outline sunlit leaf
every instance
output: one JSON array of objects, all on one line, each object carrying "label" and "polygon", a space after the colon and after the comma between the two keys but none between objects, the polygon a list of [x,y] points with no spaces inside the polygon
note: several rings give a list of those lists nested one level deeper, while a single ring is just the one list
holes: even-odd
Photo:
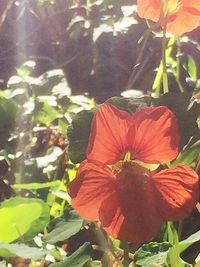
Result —
[{"label": "sunlit leaf", "polygon": [[66,191],[59,190],[55,190],[51,192],[53,193],[52,194],[59,198],[64,199],[62,200],[70,201],[71,199],[69,195]]},{"label": "sunlit leaf", "polygon": [[190,146],[188,146],[181,151],[177,158],[170,166],[173,167],[177,165],[178,164],[183,164],[191,166],[195,161],[198,158],[200,149],[200,141],[198,141],[196,142]]},{"label": "sunlit leaf", "polygon": [[43,123],[47,126],[49,126],[51,122],[55,120],[59,114],[56,109],[49,104],[47,100],[43,100],[42,102],[41,100],[41,109],[38,109],[38,111],[36,111],[35,116],[34,115],[36,121]]},{"label": "sunlit leaf", "polygon": [[30,75],[34,69],[36,65],[36,62],[34,61],[30,61],[32,60],[25,62],[23,65],[18,68],[17,69],[17,74],[22,77],[25,77]]},{"label": "sunlit leaf", "polygon": [[[44,73],[40,76],[36,78],[31,80],[32,81],[32,85],[29,81],[30,86],[31,85],[35,95],[38,96],[50,95],[54,87],[61,83],[61,84],[66,81],[65,76],[65,75],[62,69],[54,69]],[[67,86],[64,91],[66,90],[67,94],[70,94],[70,88],[69,90]]]},{"label": "sunlit leaf", "polygon": [[178,246],[180,253],[182,252],[194,243],[200,240],[200,230],[190,236],[186,239],[180,242],[179,242]]},{"label": "sunlit leaf", "polygon": [[195,61],[193,57],[189,55],[188,56],[188,72],[191,78],[193,78],[195,81],[197,78],[197,66]]},{"label": "sunlit leaf", "polygon": [[172,266],[183,267],[188,266],[192,266],[192,265],[187,263],[181,259],[180,254],[184,251],[194,243],[200,240],[200,230],[190,236],[186,239],[180,242],[175,244],[170,250],[169,255],[169,259]]},{"label": "sunlit leaf", "polygon": [[15,197],[5,201],[1,204],[0,209],[0,241],[5,242],[10,242],[14,241],[20,237],[24,236],[26,233],[26,238],[30,238],[36,235],[40,231],[42,231],[49,221],[49,209],[46,203],[39,199]]},{"label": "sunlit leaf", "polygon": [[32,190],[36,190],[44,188],[48,188],[48,187],[52,188],[56,188],[59,187],[61,182],[59,180],[55,180],[57,181],[53,181],[44,183],[33,183],[23,184],[19,183],[21,184],[16,184],[12,185],[12,188],[15,189],[23,189]]},{"label": "sunlit leaf", "polygon": [[61,148],[57,147],[55,147],[50,154],[46,155],[42,157],[37,157],[36,160],[38,168],[42,168],[46,167],[51,163],[53,163],[57,161],[59,157],[63,154],[63,150]]}]

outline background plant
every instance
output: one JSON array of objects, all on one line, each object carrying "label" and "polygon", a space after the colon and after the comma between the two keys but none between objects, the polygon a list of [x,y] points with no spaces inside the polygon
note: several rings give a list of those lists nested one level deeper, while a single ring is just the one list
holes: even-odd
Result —
[{"label": "background plant", "polygon": [[[63,0],[51,1],[4,1],[0,5],[0,56],[1,68],[0,72],[1,82],[0,107],[0,198],[1,202],[0,211],[0,248],[1,266],[21,266],[97,266],[119,266],[123,260],[122,244],[117,240],[111,239],[103,233],[96,224],[83,221],[70,206],[70,198],[66,192],[66,184],[74,178],[79,164],[85,157],[91,122],[95,111],[99,104],[111,97],[110,102],[125,110],[132,111],[139,107],[152,105],[167,105],[176,115],[180,124],[181,135],[180,154],[175,161],[168,163],[168,167],[181,163],[191,166],[199,172],[199,153],[200,149],[199,128],[199,90],[200,85],[199,68],[199,29],[178,38],[167,38],[166,63],[169,85],[169,93],[162,95],[161,36],[160,32],[153,34],[149,31],[144,20],[139,19],[134,1],[67,1]],[[200,238],[199,205],[190,217],[181,222],[173,224],[169,222],[164,225],[159,235],[151,242],[138,247],[131,243],[129,258],[131,266],[157,266],[199,266],[199,242]]]}]

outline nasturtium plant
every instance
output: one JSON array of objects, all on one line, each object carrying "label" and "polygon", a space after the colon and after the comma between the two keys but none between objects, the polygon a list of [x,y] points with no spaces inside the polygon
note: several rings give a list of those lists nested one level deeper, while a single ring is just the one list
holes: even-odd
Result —
[{"label": "nasturtium plant", "polygon": [[0,24],[0,172],[0,266],[5,267],[67,267],[200,267],[200,193],[199,188],[200,160],[200,68],[199,62],[200,40],[200,2],[196,0],[135,0],[131,1],[119,0],[78,0],[60,0],[2,1]]}]

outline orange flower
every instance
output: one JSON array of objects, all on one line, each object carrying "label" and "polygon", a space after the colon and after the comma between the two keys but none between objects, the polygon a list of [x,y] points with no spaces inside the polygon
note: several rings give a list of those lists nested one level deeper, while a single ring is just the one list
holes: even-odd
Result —
[{"label": "orange flower", "polygon": [[121,110],[107,102],[99,108],[95,115],[92,123],[91,132],[87,154],[87,159],[81,163],[77,176],[69,185],[69,193],[72,198],[72,205],[79,213],[83,217],[88,220],[99,221],[104,229],[112,236],[121,240],[139,243],[147,241],[153,238],[159,231],[162,224],[168,220],[177,220],[182,219],[188,215],[197,203],[198,193],[198,176],[189,166],[180,165],[173,169],[168,169],[156,171],[159,166],[176,158],[178,151],[179,138],[177,122],[175,116],[168,108],[163,106],[144,108],[131,115],[125,111]]},{"label": "orange flower", "polygon": [[137,0],[138,13],[140,17],[151,20],[155,22],[159,22],[163,26],[165,20],[167,20],[167,26],[166,31],[174,35],[181,35],[187,32],[189,32],[200,26],[200,0]]}]

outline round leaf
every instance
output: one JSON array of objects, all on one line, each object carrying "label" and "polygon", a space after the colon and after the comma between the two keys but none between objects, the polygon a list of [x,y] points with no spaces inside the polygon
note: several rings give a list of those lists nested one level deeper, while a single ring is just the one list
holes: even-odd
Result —
[{"label": "round leaf", "polygon": [[0,241],[7,242],[11,242],[26,234],[25,238],[30,238],[34,236],[39,232],[46,226],[49,221],[49,209],[46,203],[41,200],[37,199],[31,199],[16,197],[8,200],[4,201],[0,207]]}]

